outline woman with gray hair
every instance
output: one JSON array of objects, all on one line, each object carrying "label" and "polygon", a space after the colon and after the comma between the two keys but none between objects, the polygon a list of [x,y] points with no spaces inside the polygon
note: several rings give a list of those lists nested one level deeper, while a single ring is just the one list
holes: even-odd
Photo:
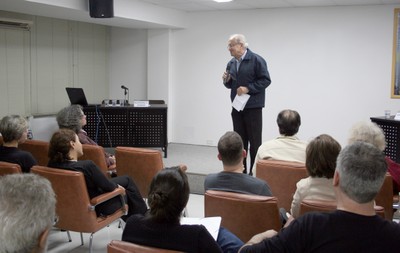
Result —
[{"label": "woman with gray hair", "polygon": [[3,144],[0,148],[0,161],[8,162],[18,164],[21,168],[22,172],[26,173],[30,172],[31,167],[38,164],[36,160],[29,152],[18,149],[18,145],[26,141],[28,132],[28,124],[26,120],[22,116],[16,115],[4,116],[0,122],[0,132],[2,136],[3,140]]},{"label": "woman with gray hair", "polygon": [[[73,130],[78,136],[81,143],[84,144],[99,145],[87,135],[87,132],[82,129],[87,123],[86,116],[83,111],[81,105],[72,105],[67,107],[66,107],[59,111],[56,117],[56,119],[60,129],[64,128]],[[115,157],[105,151],[104,154],[108,168],[111,170],[115,169]]]},{"label": "woman with gray hair", "polygon": [[[367,121],[357,122],[352,128],[351,127],[348,143],[351,144],[357,141],[361,141],[369,143],[373,145],[383,152],[386,146],[385,136],[383,130],[375,123]],[[386,160],[389,174],[393,177],[393,188],[394,194],[398,194],[400,190],[400,164],[393,161],[390,157],[386,156],[385,158]]]}]

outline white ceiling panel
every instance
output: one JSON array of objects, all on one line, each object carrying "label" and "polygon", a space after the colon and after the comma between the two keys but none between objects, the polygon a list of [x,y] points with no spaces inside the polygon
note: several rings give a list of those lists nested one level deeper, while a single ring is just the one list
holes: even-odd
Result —
[{"label": "white ceiling panel", "polygon": [[337,6],[360,5],[370,5],[393,4],[400,4],[400,0],[234,0],[228,3],[217,3],[212,0],[141,0],[141,1],[157,5],[168,8],[187,11],[187,12],[210,11],[227,10],[250,9],[278,8],[297,7],[326,6]]}]

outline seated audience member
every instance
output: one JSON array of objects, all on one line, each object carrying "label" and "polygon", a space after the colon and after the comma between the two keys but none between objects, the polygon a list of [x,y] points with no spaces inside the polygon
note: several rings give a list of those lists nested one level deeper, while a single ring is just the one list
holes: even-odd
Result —
[{"label": "seated audience member", "polygon": [[3,140],[3,144],[0,148],[0,161],[8,162],[13,163],[20,165],[22,172],[26,173],[30,172],[31,167],[38,164],[36,160],[29,152],[18,149],[18,145],[26,141],[28,132],[28,124],[26,120],[21,116],[18,115],[4,116],[0,122],[0,132],[2,136]]},{"label": "seated audience member", "polygon": [[301,124],[301,119],[299,113],[296,111],[287,109],[280,112],[277,117],[277,122],[279,129],[280,136],[275,139],[264,142],[258,149],[254,165],[254,169],[258,160],[264,159],[268,159],[289,161],[305,163],[305,152],[307,144],[305,141],[300,140],[296,135],[298,131]]},{"label": "seated audience member", "polygon": [[336,198],[333,186],[333,177],[336,166],[337,157],[341,149],[340,144],[335,139],[328,135],[322,134],[311,141],[308,145],[306,151],[306,166],[309,177],[302,179],[296,184],[297,188],[293,198],[290,213],[295,218],[299,217],[300,203],[305,199],[312,199],[332,201],[336,200]]},{"label": "seated audience member", "polygon": [[[54,133],[50,141],[49,150],[49,167],[82,172],[84,175],[90,199],[107,192],[111,192],[118,187],[123,187],[126,191],[127,203],[129,208],[128,212],[128,216],[138,213],[143,214],[147,211],[147,206],[135,184],[131,178],[127,176],[121,176],[108,179],[92,161],[86,160],[78,161],[78,157],[83,156],[82,146],[76,133],[69,129],[61,129]],[[113,213],[118,209],[121,208],[120,198],[118,196],[96,206],[96,212],[98,216],[106,216]]]},{"label": "seated audience member", "polygon": [[12,174],[6,176],[0,177],[0,252],[17,253],[39,253],[46,252],[48,234],[56,219],[55,208],[56,198],[50,183],[47,179],[34,174]]},{"label": "seated audience member", "polygon": [[[81,105],[72,105],[67,107],[66,107],[61,110],[57,113],[56,119],[60,129],[65,128],[73,130],[78,136],[81,143],[84,144],[97,145],[97,143],[90,138],[87,134],[87,132],[82,129],[87,123],[86,116],[83,111]],[[115,169],[115,165],[116,161],[114,156],[106,152],[104,152],[105,157],[108,168]]]},{"label": "seated audience member", "polygon": [[204,185],[205,190],[217,190],[259,195],[272,196],[271,190],[265,181],[243,173],[243,160],[245,159],[246,155],[240,135],[230,130],[221,137],[218,143],[218,159],[222,161],[223,167],[223,171],[221,172],[207,175]]},{"label": "seated audience member", "polygon": [[186,175],[182,170],[177,167],[171,167],[162,170],[156,174],[151,183],[148,198],[149,211],[144,215],[133,215],[127,221],[122,236],[122,240],[142,245],[191,253],[237,252],[243,244],[239,239],[227,230],[222,228],[220,229],[217,242],[203,225],[181,225],[180,222],[181,215],[189,199],[189,183]]},{"label": "seated audience member", "polygon": [[[365,121],[356,123],[350,130],[350,135],[348,141],[349,144],[353,143],[356,141],[363,141],[372,144],[383,152],[386,146],[385,136],[383,131],[376,123]],[[400,164],[393,161],[390,157],[386,156],[385,158],[388,166],[388,173],[392,176],[393,180],[393,190],[395,195],[399,194],[400,188]]]},{"label": "seated audience member", "polygon": [[255,252],[321,252],[325,253],[334,252],[377,252],[393,253],[399,251],[398,240],[400,236],[400,225],[394,222],[383,219],[374,212],[374,200],[383,183],[387,169],[385,158],[381,150],[366,142],[356,142],[344,148],[340,153],[337,160],[337,165],[334,175],[333,182],[337,199],[337,210],[331,213],[308,213],[294,220],[285,228],[278,233],[272,230],[256,235],[240,249],[240,253]]}]

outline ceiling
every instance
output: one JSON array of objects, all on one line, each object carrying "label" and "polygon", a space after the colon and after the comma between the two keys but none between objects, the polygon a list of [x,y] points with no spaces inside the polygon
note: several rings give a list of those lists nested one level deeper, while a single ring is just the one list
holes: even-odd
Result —
[{"label": "ceiling", "polygon": [[400,0],[233,0],[232,2],[224,3],[218,3],[211,0],[141,0],[141,1],[162,7],[174,9],[189,12],[211,11],[234,10],[254,9],[277,8],[300,7],[332,6],[346,6],[371,5],[400,4]]},{"label": "ceiling", "polygon": [[186,20],[190,17],[190,13],[199,12],[236,10],[264,9],[279,8],[316,7],[343,6],[382,5],[396,4],[400,4],[400,0],[234,0],[228,3],[218,3],[211,0],[114,0],[114,13],[116,14],[114,18],[100,19],[94,19],[89,17],[88,10],[88,0],[0,0],[0,10],[19,13],[70,20],[99,24],[116,27],[121,27],[139,29],[169,28],[176,29],[185,28],[187,23]]}]

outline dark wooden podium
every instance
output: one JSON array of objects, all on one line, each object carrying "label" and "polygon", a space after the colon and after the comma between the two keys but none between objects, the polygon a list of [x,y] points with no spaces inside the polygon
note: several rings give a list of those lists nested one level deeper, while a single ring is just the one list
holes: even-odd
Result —
[{"label": "dark wooden podium", "polygon": [[390,157],[394,162],[400,163],[400,121],[396,120],[394,120],[394,116],[389,117],[391,118],[379,117],[372,117],[370,118],[372,122],[374,122],[380,126],[383,130],[385,134],[386,144],[386,148],[384,151],[385,155]]},{"label": "dark wooden podium", "polygon": [[104,147],[129,146],[134,147],[160,147],[164,152],[164,157],[167,157],[167,148],[168,144],[167,137],[167,110],[168,108],[166,104],[151,104],[150,107],[116,106],[104,106],[100,105],[83,107],[83,110],[87,118],[87,124],[84,128],[88,135],[100,145]]}]

